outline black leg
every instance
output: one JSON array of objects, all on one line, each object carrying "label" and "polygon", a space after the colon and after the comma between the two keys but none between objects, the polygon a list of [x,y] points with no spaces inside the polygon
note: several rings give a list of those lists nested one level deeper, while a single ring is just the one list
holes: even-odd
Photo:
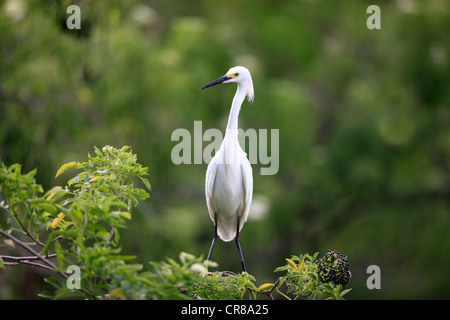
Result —
[{"label": "black leg", "polygon": [[240,217],[238,217],[237,225],[236,236],[235,241],[236,239],[236,244],[238,249],[241,261],[242,267],[244,272],[246,272],[246,269],[244,260],[241,248],[240,246],[239,233]]},{"label": "black leg", "polygon": [[214,229],[214,233],[212,242],[207,259],[209,262],[214,246],[217,239],[217,213],[215,213],[215,221],[214,225],[215,225]]}]

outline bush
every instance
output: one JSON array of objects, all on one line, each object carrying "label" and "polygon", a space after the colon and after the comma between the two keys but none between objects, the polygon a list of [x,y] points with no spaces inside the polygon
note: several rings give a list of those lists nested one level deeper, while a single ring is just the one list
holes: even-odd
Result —
[{"label": "bush", "polygon": [[[68,181],[65,187],[56,186],[46,192],[35,181],[36,170],[23,175],[19,163],[8,167],[1,163],[0,172],[0,190],[5,200],[0,204],[7,217],[1,225],[0,233],[5,239],[5,244],[15,248],[16,244],[32,255],[22,256],[0,255],[0,267],[24,264],[51,270],[55,273],[55,277],[48,277],[44,280],[55,288],[54,292],[44,291],[39,296],[52,299],[70,298],[87,299],[165,299],[240,300],[245,298],[247,293],[249,298],[256,299],[257,294],[266,295],[273,299],[272,294],[275,290],[285,297],[290,299],[287,294],[292,293],[296,297],[320,298],[323,294],[338,300],[349,290],[341,291],[342,285],[320,282],[318,274],[324,266],[315,262],[316,256],[302,255],[288,259],[288,265],[275,270],[288,272],[273,284],[269,283],[256,287],[254,277],[247,273],[235,274],[229,271],[209,272],[208,267],[217,267],[216,263],[182,252],[179,256],[179,263],[173,259],[158,263],[151,261],[152,270],[145,270],[143,265],[130,262],[136,257],[121,254],[120,241],[120,229],[126,228],[126,222],[132,218],[132,211],[139,201],[150,197],[146,190],[135,186],[137,180],[150,192],[150,184],[146,177],[148,169],[137,163],[137,157],[126,147],[118,149],[106,145],[101,149],[95,148],[95,156],[89,156],[86,162],[73,161],[64,165],[57,171],[56,178],[72,168],[80,171]],[[284,294],[279,289],[285,283],[289,293]]]}]

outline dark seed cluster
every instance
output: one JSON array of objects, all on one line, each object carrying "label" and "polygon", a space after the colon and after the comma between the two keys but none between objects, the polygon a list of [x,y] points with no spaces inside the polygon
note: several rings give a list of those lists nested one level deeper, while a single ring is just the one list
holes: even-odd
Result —
[{"label": "dark seed cluster", "polygon": [[316,262],[318,265],[318,272],[320,279],[322,283],[333,282],[336,284],[341,284],[344,286],[348,283],[350,279],[349,262],[345,256],[336,250],[328,250],[328,252],[320,259]]}]

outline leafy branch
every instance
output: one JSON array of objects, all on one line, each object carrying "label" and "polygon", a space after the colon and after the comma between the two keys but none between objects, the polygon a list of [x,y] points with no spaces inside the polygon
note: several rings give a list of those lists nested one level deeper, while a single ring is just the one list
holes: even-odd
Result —
[{"label": "leafy branch", "polygon": [[[6,213],[6,219],[0,221],[0,237],[4,239],[2,246],[13,248],[17,255],[0,254],[0,268],[24,264],[52,271],[57,276],[43,279],[54,288],[54,292],[42,292],[39,296],[52,299],[69,298],[94,299],[226,299],[230,300],[255,299],[263,294],[273,300],[275,292],[287,299],[318,299],[324,297],[340,300],[350,289],[342,290],[350,278],[346,257],[335,251],[329,251],[322,259],[306,254],[286,259],[287,264],[274,271],[287,272],[274,283],[267,283],[257,287],[253,276],[245,272],[238,274],[227,271],[209,272],[209,268],[217,267],[216,263],[182,252],[178,262],[170,258],[163,262],[150,262],[151,270],[145,270],[143,265],[130,262],[136,257],[122,254],[119,245],[120,231],[132,217],[132,210],[140,201],[150,197],[146,190],[135,186],[136,182],[142,183],[148,191],[151,187],[146,177],[148,170],[137,162],[137,157],[126,147],[118,149],[106,145],[103,149],[94,148],[95,156],[88,155],[88,162],[73,161],[63,165],[56,173],[56,178],[71,170],[77,170],[76,175],[69,179],[64,187],[56,186],[45,192],[34,180],[35,170],[23,175],[20,165],[14,164],[7,168],[2,162],[0,168],[0,209]],[[27,252],[20,256],[18,248]],[[72,275],[71,267],[79,271]],[[281,290],[282,286],[287,288],[286,293]],[[73,279],[76,285],[69,285]]]},{"label": "leafy branch", "polygon": [[[326,296],[328,299],[343,300],[343,296],[352,289],[341,290],[346,286],[350,279],[349,263],[347,257],[334,250],[329,250],[321,259],[317,259],[318,253],[315,253],[312,257],[308,254],[302,254],[298,256],[292,256],[291,259],[285,259],[288,263],[284,266],[277,268],[275,272],[286,271],[285,275],[279,279],[279,285],[286,284],[288,289],[287,292],[292,294],[294,300],[302,297],[309,299],[319,299]],[[291,299],[287,295],[281,292],[276,290],[286,298]]]},{"label": "leafy branch", "polygon": [[[137,163],[137,157],[129,151],[128,147],[117,149],[107,146],[101,149],[95,148],[95,156],[90,156],[87,162],[71,162],[62,166],[58,171],[56,178],[72,167],[82,171],[69,180],[64,188],[56,186],[44,194],[41,186],[37,184],[34,178],[36,169],[26,174],[21,174],[21,166],[17,164],[7,167],[2,162],[0,170],[0,190],[4,199],[0,204],[0,208],[7,213],[6,223],[0,227],[0,235],[5,238],[4,243],[10,246],[18,245],[27,251],[28,256],[14,256],[0,255],[0,266],[12,266],[20,264],[26,264],[55,271],[61,275],[65,280],[68,276],[63,267],[74,264],[82,267],[87,276],[85,293],[92,297],[102,296],[101,290],[109,280],[108,276],[101,280],[101,261],[107,261],[107,264],[121,264],[132,257],[118,255],[120,249],[114,248],[119,242],[119,229],[125,227],[125,221],[131,219],[131,211],[139,202],[149,196],[145,190],[134,186],[136,176],[150,191],[150,183],[145,177],[148,170]],[[86,261],[97,261],[92,265],[86,264]],[[98,268],[93,270],[85,266]],[[99,259],[95,259],[96,254]]]}]

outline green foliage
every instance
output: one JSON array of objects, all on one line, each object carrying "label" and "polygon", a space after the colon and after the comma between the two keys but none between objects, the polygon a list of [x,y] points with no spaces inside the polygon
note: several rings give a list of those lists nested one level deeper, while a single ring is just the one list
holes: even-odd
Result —
[{"label": "green foliage", "polygon": [[[200,255],[209,249],[212,230],[204,199],[204,179],[206,164],[174,165],[171,156],[173,131],[180,128],[193,132],[193,121],[201,119],[204,131],[210,128],[223,129],[235,88],[229,85],[208,93],[200,93],[199,86],[223,74],[232,65],[246,65],[252,73],[255,87],[255,102],[242,107],[238,124],[244,129],[280,129],[280,171],[274,176],[258,175],[260,162],[254,166],[254,208],[265,215],[251,215],[242,232],[242,245],[249,270],[259,279],[271,279],[273,270],[260,261],[263,256],[279,261],[302,248],[302,252],[324,252],[329,248],[338,248],[349,255],[354,269],[352,297],[360,299],[450,299],[447,283],[450,257],[441,253],[450,251],[450,186],[450,117],[449,2],[444,0],[362,1],[194,1],[79,1],[5,0],[0,3],[0,157],[7,166],[20,162],[21,172],[35,172],[34,177],[50,195],[55,182],[54,176],[62,164],[83,158],[91,146],[132,145],[141,162],[150,168],[153,189],[151,201],[144,201],[132,211],[133,219],[124,219],[128,229],[120,229],[121,250],[136,254],[136,262],[146,266],[148,260],[160,261],[186,251]],[[29,225],[17,225],[12,217],[0,220],[0,224],[8,230],[11,223],[23,230],[42,230],[37,240],[46,242],[45,228],[60,212],[53,201],[31,195],[25,202],[17,203],[12,211],[16,216],[30,215]],[[0,298],[24,298],[36,295],[37,284],[16,270],[0,270]],[[371,264],[379,264],[383,275],[383,290],[367,290],[365,270]],[[225,246],[215,251],[215,258],[225,270],[239,270],[240,264]],[[81,30],[68,30],[65,26],[67,6],[78,4],[81,10]],[[370,30],[366,28],[367,6],[378,4],[381,11],[381,30]],[[63,189],[55,196],[70,197],[64,190],[67,171],[55,180]],[[45,205],[50,215],[41,224],[39,213]],[[56,231],[73,221],[65,215]],[[7,254],[9,245],[0,248],[2,254]],[[127,215],[125,208],[113,209]]]},{"label": "green foliage", "polygon": [[246,292],[248,292],[250,298],[256,298],[255,293],[257,289],[253,283],[256,279],[249,274],[243,271],[241,274],[236,274],[229,272],[214,272],[207,275],[192,285],[191,289],[194,297],[197,299],[208,300],[242,300]]},{"label": "green foliage", "polygon": [[[44,227],[43,223],[45,220],[39,212],[42,210],[47,210],[56,213],[56,210],[53,205],[44,200],[39,198],[39,194],[43,192],[42,186],[36,183],[35,178],[36,170],[32,170],[26,174],[21,174],[22,167],[19,163],[6,167],[4,163],[0,163],[0,190],[5,200],[1,201],[0,208],[6,211],[10,219],[7,219],[4,225],[0,225],[5,230],[11,229],[14,222],[16,227],[21,232],[29,235],[33,234],[37,235]],[[38,237],[34,240],[38,241]]]},{"label": "green foliage", "polygon": [[[2,234],[6,236],[18,233],[30,237],[33,245],[40,247],[40,253],[35,257],[45,262],[48,267],[66,277],[65,271],[68,265],[77,265],[80,269],[81,281],[83,290],[73,292],[63,285],[59,285],[53,298],[73,296],[88,298],[102,297],[117,278],[123,278],[141,269],[141,265],[125,263],[135,257],[119,255],[121,250],[118,246],[120,228],[124,228],[127,221],[131,219],[131,211],[139,202],[149,196],[145,190],[134,186],[134,178],[138,178],[149,189],[150,185],[146,177],[148,169],[139,164],[135,155],[125,147],[118,149],[106,145],[101,150],[95,147],[95,156],[90,156],[87,162],[72,162],[64,165],[57,171],[57,176],[72,167],[82,171],[68,181],[64,188],[57,186],[42,195],[42,187],[36,184],[34,177],[35,171],[21,175],[20,165],[13,165],[8,168],[2,163],[0,174],[0,190],[7,201],[1,205],[7,214],[6,224],[2,228]],[[50,251],[55,252],[57,267],[47,260]],[[45,230],[46,241],[40,241],[40,232]],[[9,239],[22,244],[16,237]],[[48,280],[52,284],[56,284],[56,280]]]},{"label": "green foliage", "polygon": [[[275,271],[287,271],[287,275],[278,280],[275,284],[266,284],[256,288],[254,276],[244,272],[237,274],[230,272],[209,272],[207,267],[218,267],[214,263],[184,252],[180,254],[178,262],[170,258],[161,263],[150,262],[153,271],[146,271],[142,264],[130,263],[135,257],[121,254],[119,232],[132,217],[131,211],[139,202],[149,196],[145,190],[135,187],[133,179],[137,177],[150,190],[150,184],[146,177],[148,169],[137,163],[137,157],[126,147],[118,149],[106,145],[101,150],[95,147],[95,156],[90,156],[87,162],[74,161],[61,166],[57,173],[57,177],[72,169],[81,171],[68,181],[65,187],[54,187],[45,194],[34,178],[36,170],[22,175],[20,165],[5,166],[2,162],[0,169],[0,189],[6,200],[0,205],[7,215],[7,224],[1,226],[0,233],[12,244],[16,243],[36,255],[31,257],[18,257],[0,256],[1,266],[15,265],[14,261],[26,264],[38,259],[47,265],[33,265],[47,268],[59,274],[60,278],[48,277],[44,281],[54,287],[54,292],[44,291],[39,296],[54,299],[70,298],[93,299],[165,299],[242,300],[247,292],[250,298],[256,299],[257,294],[266,294],[273,298],[272,292],[284,283],[296,297],[308,294],[312,299],[324,294],[339,300],[348,290],[341,292],[341,286],[335,287],[332,283],[320,284],[316,281],[319,277],[317,273],[319,267],[314,261],[317,254],[312,257],[308,255],[287,259],[288,265]],[[32,239],[27,245],[12,234],[21,234]],[[41,250],[38,254],[32,247],[37,247]],[[49,258],[54,258],[58,264],[51,262]],[[38,240],[43,233],[44,242]]]},{"label": "green foliage", "polygon": [[[54,299],[67,298],[107,299],[110,300],[135,300],[152,299],[157,300],[166,299],[193,299],[193,292],[188,289],[197,282],[202,281],[202,273],[198,270],[206,270],[207,266],[211,266],[211,262],[203,261],[202,259],[186,253],[180,253],[180,262],[170,259],[161,263],[151,262],[152,270],[144,271],[142,265],[136,264],[125,264],[124,262],[128,258],[121,256],[113,256],[113,263],[105,263],[105,258],[111,258],[108,252],[102,252],[101,258],[91,254],[90,259],[95,259],[95,262],[107,268],[106,270],[97,274],[91,279],[84,279],[83,284],[80,290],[74,289],[69,289],[65,283],[53,278],[47,278],[44,280],[56,288],[56,293],[44,292],[40,294],[41,297]],[[101,281],[107,278],[107,282],[101,285]],[[90,288],[85,285],[91,285]]]},{"label": "green foliage", "polygon": [[242,298],[242,295],[235,281],[234,276],[224,276],[219,272],[218,272],[206,277],[200,281],[195,283],[191,288],[195,297],[199,297],[199,299],[208,300],[218,300],[222,299],[227,300],[238,300]]},{"label": "green foliage", "polygon": [[[51,199],[63,197],[63,205],[60,210],[69,217],[69,223],[61,224],[58,229],[60,234],[64,236],[66,232],[72,234],[74,227],[84,239],[95,238],[101,246],[110,241],[117,242],[118,238],[117,228],[123,227],[125,219],[130,220],[132,208],[138,204],[140,200],[146,199],[149,195],[144,189],[134,187],[133,177],[138,177],[149,190],[151,186],[145,176],[148,170],[137,163],[136,156],[127,151],[128,147],[124,147],[119,150],[106,145],[102,150],[95,148],[96,157],[89,156],[89,161],[81,163],[72,162],[69,166],[65,165],[58,171],[57,176],[72,166],[83,171],[67,182],[68,186],[64,189],[53,188],[49,198]],[[110,239],[110,231],[116,234],[115,238]],[[106,230],[107,225],[112,231]]]},{"label": "green foliage", "polygon": [[[328,299],[343,300],[343,296],[352,289],[343,290],[343,284],[336,284],[333,280],[337,278],[327,279],[322,279],[322,263],[328,259],[329,252],[317,261],[318,252],[311,256],[308,254],[302,254],[298,256],[294,256],[290,259],[286,259],[287,263],[285,266],[279,267],[274,271],[277,272],[286,271],[286,275],[283,276],[279,282],[280,286],[285,283],[288,288],[288,293],[292,293],[294,295],[294,299],[305,297],[310,300],[315,299],[320,299],[324,297]],[[331,273],[337,270],[327,270]]]}]

